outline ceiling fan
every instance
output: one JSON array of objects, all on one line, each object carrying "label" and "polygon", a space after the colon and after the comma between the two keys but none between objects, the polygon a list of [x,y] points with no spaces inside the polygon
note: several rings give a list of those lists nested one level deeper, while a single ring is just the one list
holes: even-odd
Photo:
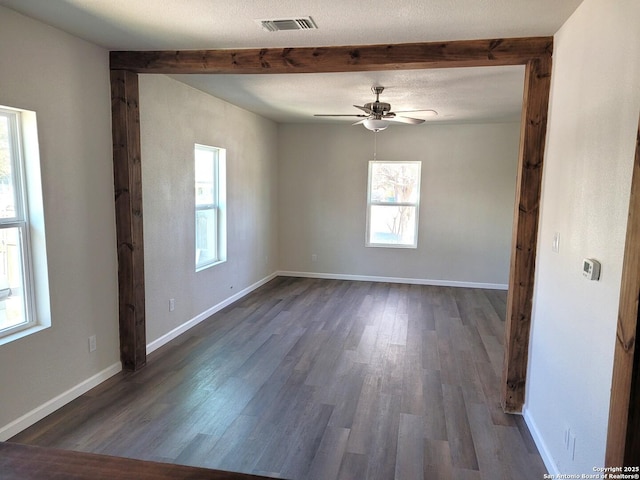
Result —
[{"label": "ceiling fan", "polygon": [[[404,113],[403,111],[391,112],[391,104],[379,101],[379,97],[385,88],[381,86],[375,86],[370,89],[376,96],[376,101],[367,103],[363,106],[353,105],[362,111],[366,114],[319,114],[313,115],[320,117],[324,116],[337,117],[358,117],[363,118],[352,125],[361,125],[370,130],[376,132],[386,129],[391,122],[415,125],[423,123],[426,120],[396,115],[396,113]],[[427,112],[427,115],[432,116],[438,114],[433,110],[414,110],[410,112]]]}]

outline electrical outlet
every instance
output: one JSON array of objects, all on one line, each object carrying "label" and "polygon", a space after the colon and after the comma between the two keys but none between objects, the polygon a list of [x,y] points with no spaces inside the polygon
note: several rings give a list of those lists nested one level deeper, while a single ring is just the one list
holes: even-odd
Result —
[{"label": "electrical outlet", "polygon": [[171,311],[171,312],[175,310],[175,299],[171,298],[170,300],[169,298],[169,311]]},{"label": "electrical outlet", "polygon": [[560,243],[560,233],[558,232],[557,231],[554,235],[552,243],[552,252],[557,253],[559,253]]},{"label": "electrical outlet", "polygon": [[96,335],[93,335],[89,337],[89,352],[93,352],[95,351],[97,347],[96,340]]},{"label": "electrical outlet", "polygon": [[318,259],[317,253],[316,255],[315,253],[311,255],[311,258],[312,262],[316,262]]}]

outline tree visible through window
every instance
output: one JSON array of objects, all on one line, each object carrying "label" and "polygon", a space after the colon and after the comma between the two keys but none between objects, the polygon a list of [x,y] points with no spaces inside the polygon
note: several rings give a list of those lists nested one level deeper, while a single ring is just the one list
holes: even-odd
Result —
[{"label": "tree visible through window", "polygon": [[420,178],[421,162],[402,162],[370,161],[369,166],[369,178],[367,224],[367,246],[403,247],[416,248],[417,244],[418,211],[420,192]]}]

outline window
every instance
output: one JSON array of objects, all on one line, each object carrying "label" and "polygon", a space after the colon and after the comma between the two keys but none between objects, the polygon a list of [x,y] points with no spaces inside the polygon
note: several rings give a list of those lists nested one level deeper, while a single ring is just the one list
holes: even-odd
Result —
[{"label": "window", "polygon": [[0,107],[0,337],[4,338],[36,325],[35,312],[33,306],[33,286],[31,270],[31,258],[29,214],[27,206],[27,199],[21,115],[21,111]]},{"label": "window", "polygon": [[226,149],[214,147],[195,144],[195,256],[196,272],[216,264],[226,261]]},{"label": "window", "polygon": [[367,222],[367,246],[380,247],[417,248],[418,211],[420,192],[420,180],[421,162],[403,162],[369,161],[369,168]]}]

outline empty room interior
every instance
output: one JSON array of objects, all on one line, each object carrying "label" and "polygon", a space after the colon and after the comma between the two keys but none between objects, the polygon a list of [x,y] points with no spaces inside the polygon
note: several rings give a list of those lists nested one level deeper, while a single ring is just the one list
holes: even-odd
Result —
[{"label": "empty room interior", "polygon": [[81,478],[494,479],[534,479],[640,471],[640,366],[635,350],[640,278],[640,4],[635,0],[449,1],[295,2],[68,0],[0,0],[0,477],[11,479]]}]

